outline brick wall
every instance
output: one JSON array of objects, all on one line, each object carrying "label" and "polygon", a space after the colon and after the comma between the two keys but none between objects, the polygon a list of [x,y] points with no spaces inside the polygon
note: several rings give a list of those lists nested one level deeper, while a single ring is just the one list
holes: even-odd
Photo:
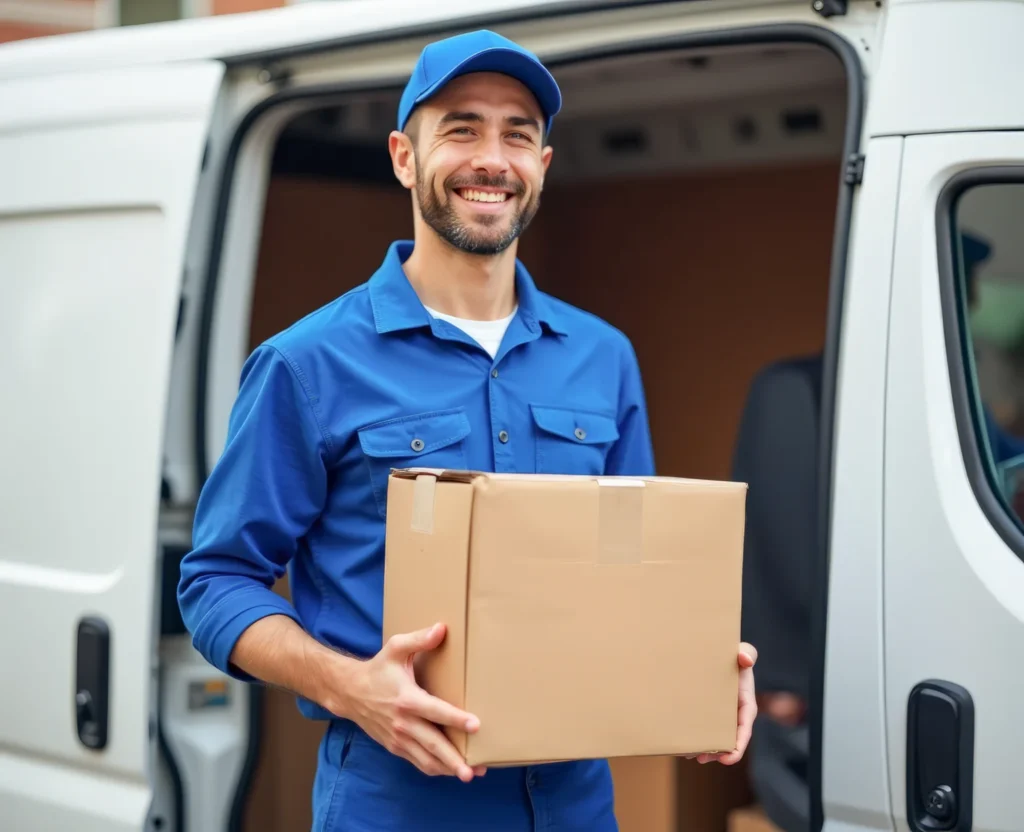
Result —
[{"label": "brick wall", "polygon": [[110,0],[7,0],[0,11],[0,43],[91,29],[104,20],[104,13],[110,6]]},{"label": "brick wall", "polygon": [[[119,12],[121,0],[8,0],[0,8],[0,44],[12,41],[88,30],[117,24],[120,18]],[[285,5],[294,0],[180,0],[181,14],[193,16],[229,14],[269,9]],[[139,12],[134,11],[125,18],[135,19]],[[124,2],[145,3],[147,0],[124,0]],[[141,12],[145,15],[145,7],[140,5]]]},{"label": "brick wall", "polygon": [[212,0],[212,14],[226,14],[269,9],[286,5],[286,0]]}]

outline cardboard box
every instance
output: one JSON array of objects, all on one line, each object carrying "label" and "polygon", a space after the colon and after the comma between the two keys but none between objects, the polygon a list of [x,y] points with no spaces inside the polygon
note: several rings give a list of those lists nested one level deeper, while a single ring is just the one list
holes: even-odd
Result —
[{"label": "cardboard box", "polygon": [[405,469],[392,471],[388,489],[384,611],[384,638],[443,622],[449,628],[444,643],[417,667],[418,680],[429,692],[480,717],[481,729],[472,736],[452,729],[449,737],[471,765],[512,765],[572,759],[681,754],[732,749],[735,745],[745,484],[661,478],[605,478]]}]

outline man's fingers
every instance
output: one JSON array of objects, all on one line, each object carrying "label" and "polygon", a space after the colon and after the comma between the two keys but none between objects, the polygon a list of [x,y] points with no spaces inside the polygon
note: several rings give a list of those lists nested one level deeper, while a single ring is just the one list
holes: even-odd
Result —
[{"label": "man's fingers", "polygon": [[479,720],[475,716],[421,690],[412,703],[412,710],[419,716],[435,724],[449,726],[472,733],[479,729]]},{"label": "man's fingers", "polygon": [[453,774],[465,782],[472,781],[474,774],[473,769],[467,765],[462,757],[446,737],[437,728],[422,720],[413,720],[408,727],[408,731],[410,738],[438,761]]},{"label": "man's fingers", "polygon": [[440,645],[444,638],[446,630],[444,624],[436,624],[430,627],[410,633],[393,635],[384,647],[395,659],[404,660],[418,652],[434,649]]},{"label": "man's fingers", "polygon": [[486,774],[487,770],[486,766],[474,766],[473,771],[475,776],[482,776]]},{"label": "man's fingers", "polygon": [[716,760],[723,765],[730,766],[740,761],[743,757],[752,736],[753,723],[757,710],[755,700],[751,697],[741,695],[738,711],[738,719],[737,742],[736,748],[732,752],[708,755],[711,759],[699,761],[703,763]]},{"label": "man's fingers", "polygon": [[752,736],[754,709],[752,703],[746,702],[740,709],[739,726],[738,731],[736,752],[738,755],[737,759],[744,754]]},{"label": "man's fingers", "polygon": [[715,761],[728,766],[739,762],[743,757],[752,736],[753,724],[758,710],[755,694],[752,668],[758,659],[757,650],[750,643],[742,642],[739,649],[738,661],[741,668],[738,707],[737,738],[736,748],[732,752],[696,755],[698,762],[703,765]]},{"label": "man's fingers", "polygon": [[748,740],[752,730],[753,724],[758,713],[758,709],[755,697],[750,693],[740,696],[740,702],[738,712],[739,725],[743,728],[745,728]]},{"label": "man's fingers", "polygon": [[445,765],[414,740],[410,740],[407,745],[403,746],[400,755],[417,767],[420,771],[430,776],[440,776],[454,774]]},{"label": "man's fingers", "polygon": [[753,667],[758,658],[758,653],[755,647],[751,644],[746,642],[742,642],[739,647],[739,660],[740,666],[744,668]]}]

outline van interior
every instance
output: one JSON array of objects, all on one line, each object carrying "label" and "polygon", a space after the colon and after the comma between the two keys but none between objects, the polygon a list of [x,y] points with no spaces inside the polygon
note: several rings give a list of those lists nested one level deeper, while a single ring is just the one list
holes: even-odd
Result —
[{"label": "van interior", "polygon": [[[539,213],[521,240],[519,255],[543,290],[594,312],[625,332],[636,347],[646,388],[658,468],[662,475],[730,479],[740,421],[752,380],[768,364],[791,357],[820,354],[824,346],[836,208],[842,176],[848,89],[843,63],[832,51],[811,43],[778,43],[650,52],[555,65],[565,104],[550,139],[554,154]],[[393,239],[412,236],[410,195],[394,179],[386,145],[400,90],[316,99],[284,125],[267,145],[269,173],[253,274],[221,274],[220,281],[252,281],[249,348],[370,277]],[[724,832],[730,809],[754,803],[747,761],[733,768],[672,759],[613,760],[621,828],[626,832]],[[271,689],[263,693],[259,748],[242,824],[248,832],[309,828],[311,787],[322,726],[302,719],[290,695]]]}]

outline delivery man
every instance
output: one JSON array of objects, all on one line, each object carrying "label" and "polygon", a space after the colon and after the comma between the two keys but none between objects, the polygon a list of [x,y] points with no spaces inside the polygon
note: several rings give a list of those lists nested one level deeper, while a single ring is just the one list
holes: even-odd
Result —
[{"label": "delivery man", "polygon": [[[414,658],[443,644],[446,622],[381,643],[387,474],[391,468],[414,465],[499,471],[651,475],[654,467],[641,379],[631,344],[613,327],[541,292],[516,257],[517,240],[537,212],[552,150],[546,143],[562,97],[554,79],[534,55],[494,33],[480,30],[426,46],[400,100],[397,128],[388,138],[394,173],[413,198],[414,240],[394,242],[371,279],[261,344],[246,361],[224,451],[200,495],[194,525],[194,548],[183,561],[178,603],[197,648],[213,665],[241,680],[264,682],[294,692],[305,715],[330,720],[320,748],[313,798],[314,830],[491,831],[615,830],[612,781],[606,760],[473,771],[437,726],[479,727],[479,719],[429,695],[415,683]],[[537,401],[615,415],[619,438],[603,445],[571,437],[538,457],[530,405]],[[753,647],[739,644],[738,732],[735,751],[701,759],[733,764],[745,751],[754,717]],[[294,607],[271,588],[289,566]]]}]

